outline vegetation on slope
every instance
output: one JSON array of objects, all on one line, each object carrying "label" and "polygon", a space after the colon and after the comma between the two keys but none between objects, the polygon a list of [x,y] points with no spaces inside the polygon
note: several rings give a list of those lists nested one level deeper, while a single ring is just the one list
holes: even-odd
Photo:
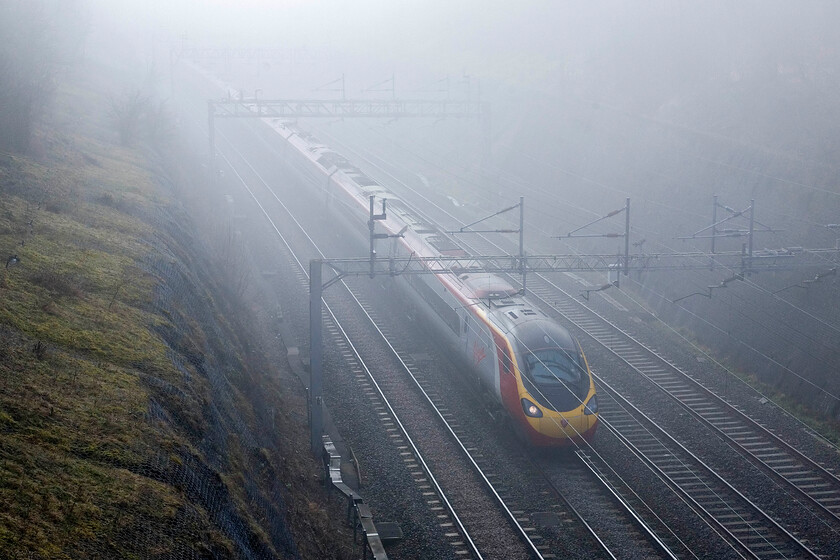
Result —
[{"label": "vegetation on slope", "polygon": [[159,169],[162,160],[147,148],[121,147],[107,98],[112,87],[102,67],[83,78],[77,74],[59,87],[54,110],[35,134],[30,157],[0,152],[0,448],[0,552],[8,558],[210,558],[339,557],[343,549],[323,536],[327,530],[311,461],[293,450],[306,446],[304,414],[283,406],[279,379],[285,374],[266,362],[256,337],[239,314],[230,291],[217,284],[213,268]]}]

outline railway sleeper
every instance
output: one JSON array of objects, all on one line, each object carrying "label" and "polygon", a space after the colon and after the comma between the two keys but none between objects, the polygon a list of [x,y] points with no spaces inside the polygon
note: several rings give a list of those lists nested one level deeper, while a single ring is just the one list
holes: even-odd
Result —
[{"label": "railway sleeper", "polygon": [[790,474],[795,474],[788,471],[800,468],[803,466],[799,463],[793,462],[789,462],[791,463],[784,464],[777,466],[772,466],[773,470],[777,472],[784,471],[784,475],[786,476]]},{"label": "railway sleeper", "polygon": [[717,489],[706,486],[696,486],[692,491],[686,491],[683,487],[683,490],[690,495],[690,497],[709,508],[720,505],[726,506],[726,501],[720,494]]},{"label": "railway sleeper", "polygon": [[732,507],[726,506],[718,506],[707,509],[707,512],[713,515],[720,522],[728,526],[733,526],[739,524],[747,524],[752,525],[755,523],[755,519],[749,514],[736,512]]},{"label": "railway sleeper", "polygon": [[824,499],[819,496],[830,497],[837,496],[837,490],[821,490],[808,493],[813,497],[817,497],[821,501]]},{"label": "railway sleeper", "polygon": [[663,453],[661,454],[650,454],[648,457],[652,459],[655,463],[661,467],[668,465],[680,465],[684,464],[684,461],[670,453]]},{"label": "railway sleeper", "polygon": [[807,477],[813,474],[811,471],[804,470],[804,471],[795,472],[789,473],[787,473],[786,477],[789,481],[793,482],[795,477]]},{"label": "railway sleeper", "polygon": [[[788,480],[794,483],[801,488],[805,489],[830,488],[830,485],[820,477],[814,476],[810,476],[812,473],[803,473],[803,476],[789,476]],[[807,483],[818,483],[816,484],[805,484]]]},{"label": "railway sleeper", "polygon": [[683,489],[685,484],[691,481],[698,481],[700,480],[697,476],[692,473],[687,473],[685,474],[679,474],[675,475],[673,474],[669,474],[669,478],[674,482],[678,484]]},{"label": "railway sleeper", "polygon": [[738,537],[739,539],[748,540],[753,540],[773,538],[774,536],[772,532],[754,527],[743,526],[743,527],[734,528],[729,530],[731,534],[744,534],[744,537]]},{"label": "railway sleeper", "polygon": [[683,403],[687,405],[699,414],[703,414],[704,412],[715,411],[719,410],[719,408],[713,405],[704,397],[698,397],[688,396],[690,397],[680,398]]},{"label": "railway sleeper", "polygon": [[[779,451],[777,448],[771,447],[765,447],[753,451],[754,456],[762,459],[766,457],[787,457],[787,453]],[[751,443],[746,446],[756,445],[756,443]]]},{"label": "railway sleeper", "polygon": [[[703,397],[702,400],[698,400],[691,398],[693,399],[683,399],[683,403],[689,404],[694,411],[702,416],[718,412],[720,409],[719,407],[711,403]],[[692,404],[698,402],[701,404]]]},{"label": "railway sleeper", "polygon": [[719,412],[712,414],[706,415],[703,417],[716,423],[714,424],[722,429],[731,429],[728,427],[743,426],[743,423],[738,420],[733,419],[725,420],[729,416],[724,413]]},{"label": "railway sleeper", "polygon": [[625,358],[625,361],[635,370],[644,377],[648,379],[657,385],[664,383],[673,383],[674,379],[671,372],[647,369],[648,363],[641,359]]},{"label": "railway sleeper", "polygon": [[761,436],[754,436],[754,431],[744,428],[722,428],[721,431],[729,437],[733,439],[738,439],[744,441],[753,441],[757,442],[759,441],[766,442],[766,439]]},{"label": "railway sleeper", "polygon": [[775,449],[776,453],[770,453],[767,447],[761,447],[766,445],[766,440],[762,441],[755,440],[757,441],[749,441],[744,443],[743,447],[747,448],[753,455],[758,456],[760,453],[766,456],[778,456],[776,457],[788,456],[787,453],[779,451]]},{"label": "railway sleeper", "polygon": [[772,459],[764,461],[765,464],[774,468],[775,468],[775,465],[799,465],[791,459],[789,455],[782,453],[780,458]]},{"label": "railway sleeper", "polygon": [[[717,491],[706,482],[698,479],[698,480],[681,485],[682,489],[699,488],[703,488],[707,489],[711,492],[714,492],[717,496]],[[698,493],[696,495],[699,495],[699,491]],[[692,495],[695,495],[693,492]]]},{"label": "railway sleeper", "polygon": [[686,397],[695,393],[689,389],[687,389],[683,383],[679,381],[658,381],[657,385],[679,399]]}]

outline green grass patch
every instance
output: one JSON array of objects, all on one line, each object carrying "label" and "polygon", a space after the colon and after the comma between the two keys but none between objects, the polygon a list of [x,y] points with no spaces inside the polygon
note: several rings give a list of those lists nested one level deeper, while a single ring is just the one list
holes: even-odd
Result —
[{"label": "green grass patch", "polygon": [[734,367],[728,369],[741,380],[758,391],[789,414],[798,419],[818,434],[835,445],[840,447],[840,423],[826,419],[815,410],[805,405],[800,401],[789,395],[761,381],[755,374],[742,371]]},{"label": "green grass patch", "polygon": [[711,357],[719,363],[732,375],[757,391],[783,410],[808,426],[815,432],[835,445],[840,446],[840,423],[827,419],[818,411],[805,405],[798,399],[762,381],[757,373],[746,371],[734,364],[730,358],[718,355],[709,348],[700,343],[688,329],[680,327],[673,330],[664,327],[658,323],[654,323],[652,327],[660,332],[660,336],[664,339],[673,338],[676,332],[682,339],[690,342],[694,348]]},{"label": "green grass patch", "polygon": [[[216,528],[208,512],[168,478],[182,467],[181,455],[198,456],[189,434],[201,434],[203,427],[202,407],[207,403],[208,384],[197,376],[189,386],[171,360],[172,349],[163,335],[177,330],[153,305],[164,280],[151,271],[148,263],[168,258],[160,253],[162,238],[151,221],[170,201],[170,196],[157,188],[144,153],[115,145],[106,114],[107,100],[79,84],[64,85],[59,93],[56,113],[37,139],[44,150],[35,158],[0,153],[0,340],[0,556],[28,558],[121,558],[178,557],[191,550],[198,556],[233,556],[233,545]],[[195,345],[204,341],[197,325],[180,337],[178,350],[198,355]],[[65,120],[61,107],[72,107],[74,118],[86,123],[79,127]],[[3,266],[12,254],[20,260],[12,267]],[[156,404],[163,412],[150,413]]]}]

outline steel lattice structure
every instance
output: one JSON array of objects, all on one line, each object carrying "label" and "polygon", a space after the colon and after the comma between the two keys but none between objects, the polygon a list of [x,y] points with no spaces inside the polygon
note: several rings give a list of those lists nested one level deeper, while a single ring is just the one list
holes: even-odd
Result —
[{"label": "steel lattice structure", "polygon": [[489,104],[485,102],[466,100],[350,100],[302,99],[268,100],[254,99],[240,100],[228,99],[207,101],[211,118],[384,118],[486,118],[489,113]]},{"label": "steel lattice structure", "polygon": [[[565,255],[528,255],[521,258],[515,255],[448,257],[410,257],[388,258],[333,258],[322,261],[339,275],[369,275],[372,270],[375,275],[429,274],[458,273],[471,269],[480,269],[485,272],[518,274],[524,271],[528,273],[565,272],[624,272],[624,254],[569,254]],[[706,253],[702,252],[637,254],[630,255],[628,272],[640,272],[650,270],[710,270],[713,266],[748,273],[834,266],[840,263],[840,251],[831,249],[810,250],[795,248],[776,251],[755,252],[751,258],[741,252]]]},{"label": "steel lattice structure", "polygon": [[389,119],[404,118],[480,118],[485,154],[489,154],[490,122],[490,105],[486,102],[468,100],[401,100],[397,99],[385,100],[352,100],[296,99],[262,100],[255,97],[250,99],[224,98],[220,100],[208,100],[208,116],[211,182],[215,181],[216,170],[215,119],[260,118],[379,118]]}]

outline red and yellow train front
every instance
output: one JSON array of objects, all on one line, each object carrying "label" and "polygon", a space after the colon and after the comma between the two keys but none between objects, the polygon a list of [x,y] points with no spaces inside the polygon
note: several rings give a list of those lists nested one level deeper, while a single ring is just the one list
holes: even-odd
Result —
[{"label": "red and yellow train front", "polygon": [[564,446],[591,439],[596,431],[598,422],[598,407],[594,384],[586,359],[578,343],[566,330],[552,322],[538,320],[518,325],[505,336],[497,336],[497,346],[500,350],[501,370],[500,387],[504,404],[522,433],[531,444],[538,446]]}]

